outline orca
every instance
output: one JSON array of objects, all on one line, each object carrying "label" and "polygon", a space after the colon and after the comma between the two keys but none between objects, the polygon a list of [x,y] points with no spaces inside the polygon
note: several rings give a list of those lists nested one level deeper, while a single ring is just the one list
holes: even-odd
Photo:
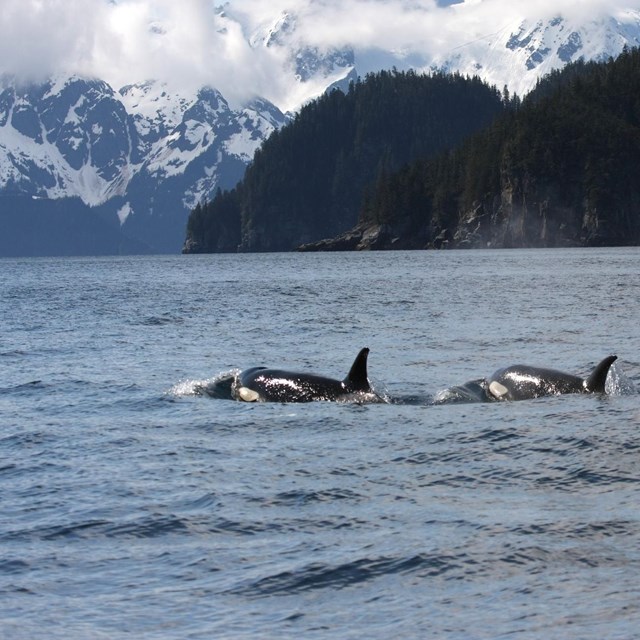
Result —
[{"label": "orca", "polygon": [[368,348],[363,348],[356,357],[347,376],[342,381],[308,373],[301,373],[263,367],[256,367],[241,371],[234,382],[233,395],[235,399],[247,402],[308,402],[320,400],[330,400],[349,399],[350,396],[357,398],[359,394],[370,394],[372,399],[377,397],[372,391],[368,380],[367,369]]},{"label": "orca", "polygon": [[612,355],[603,359],[586,379],[570,374],[555,370],[523,365],[515,365],[500,369],[493,374],[487,381],[487,390],[489,398],[495,400],[521,400],[553,395],[585,393],[604,393],[608,371],[618,356]]},{"label": "orca", "polygon": [[447,404],[489,402],[494,401],[493,397],[489,395],[488,388],[488,382],[486,378],[480,378],[469,381],[461,385],[450,387],[438,392],[432,399],[431,404],[438,405]]}]

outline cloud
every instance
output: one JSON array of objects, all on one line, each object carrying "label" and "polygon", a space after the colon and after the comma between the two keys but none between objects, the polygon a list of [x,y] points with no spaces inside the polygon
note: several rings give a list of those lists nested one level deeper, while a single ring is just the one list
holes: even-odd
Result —
[{"label": "cloud", "polygon": [[606,13],[610,14],[622,8],[640,8],[640,0],[537,0],[534,4],[529,0],[398,0],[270,0],[269,4],[262,0],[230,0],[231,11],[256,28],[266,24],[279,12],[287,11],[296,13],[299,17],[297,28],[300,35],[308,42],[330,46],[349,44],[364,48],[370,47],[391,48],[405,44],[430,54],[443,40],[454,46],[458,39],[490,32],[511,21],[521,19],[532,14],[541,18],[562,14],[568,17],[596,17]]},{"label": "cloud", "polygon": [[0,72],[16,74],[27,79],[44,77],[65,68],[74,68],[91,58],[96,36],[101,30],[100,24],[107,7],[102,0],[4,0],[0,16]]},{"label": "cloud", "polygon": [[177,87],[215,86],[230,98],[244,99],[251,92],[276,98],[288,90],[291,80],[285,77],[286,53],[282,48],[261,46],[259,34],[267,36],[285,10],[297,15],[295,29],[285,36],[324,49],[352,45],[362,53],[380,50],[394,51],[400,61],[411,52],[416,60],[429,58],[514,25],[534,10],[541,17],[562,13],[569,17],[594,17],[624,8],[640,9],[640,0],[538,0],[535,5],[528,0],[467,0],[463,3],[450,0],[268,0],[228,0],[222,14],[213,0],[3,0],[0,16],[0,73],[11,73],[31,80],[57,73],[76,73],[103,78],[115,87],[152,78],[163,80]]},{"label": "cloud", "polygon": [[26,80],[40,80],[55,74],[78,74],[102,78],[117,88],[126,84],[153,78],[166,81],[178,88],[220,84],[229,88],[249,85],[265,71],[266,57],[250,47],[239,25],[223,20],[210,0],[42,0],[3,0],[0,15],[0,74],[10,74]]}]

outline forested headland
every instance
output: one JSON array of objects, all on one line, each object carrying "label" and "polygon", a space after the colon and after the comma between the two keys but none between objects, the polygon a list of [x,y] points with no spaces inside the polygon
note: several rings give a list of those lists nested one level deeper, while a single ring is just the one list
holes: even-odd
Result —
[{"label": "forested headland", "polygon": [[431,157],[453,148],[469,136],[490,124],[504,108],[501,94],[478,79],[438,73],[426,76],[410,72],[382,71],[351,85],[347,94],[336,89],[303,107],[292,122],[272,134],[257,152],[242,181],[232,191],[220,191],[212,201],[195,207],[188,222],[186,249],[193,252],[291,250],[300,245],[343,232],[358,222],[364,192],[381,176],[387,176],[414,160]]},{"label": "forested headland", "polygon": [[365,77],[345,94],[335,91],[304,107],[292,123],[272,135],[258,151],[245,177],[233,191],[219,192],[213,201],[197,206],[189,220],[185,251],[252,251],[312,249],[581,246],[639,244],[640,233],[640,52],[634,48],[607,62],[575,63],[545,78],[522,100],[476,79],[456,75],[385,72]]}]

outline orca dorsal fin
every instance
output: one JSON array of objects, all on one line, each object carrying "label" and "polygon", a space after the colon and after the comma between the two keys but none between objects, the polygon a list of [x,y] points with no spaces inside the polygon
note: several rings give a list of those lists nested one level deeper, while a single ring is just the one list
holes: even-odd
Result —
[{"label": "orca dorsal fin", "polygon": [[369,352],[369,348],[364,347],[358,354],[355,359],[347,376],[343,382],[351,391],[370,391],[370,387],[367,372],[367,360]]},{"label": "orca dorsal fin", "polygon": [[603,393],[605,390],[605,384],[608,372],[613,362],[617,359],[617,355],[612,355],[605,358],[596,366],[591,374],[585,382],[585,389],[590,392],[594,392]]}]

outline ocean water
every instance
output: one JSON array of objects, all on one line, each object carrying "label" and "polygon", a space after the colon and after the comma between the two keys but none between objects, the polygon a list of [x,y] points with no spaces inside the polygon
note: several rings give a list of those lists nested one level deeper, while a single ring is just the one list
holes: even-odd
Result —
[{"label": "ocean water", "polygon": [[[0,260],[0,637],[65,639],[174,638],[264,638],[627,639],[640,637],[640,256],[638,248],[617,249],[234,255]],[[361,347],[370,346],[369,377],[385,403],[249,404],[211,397],[210,390],[219,378],[249,366],[270,365],[342,378]],[[440,391],[519,362],[586,374],[603,356],[618,354],[604,395],[568,395],[509,403],[432,404]]]}]

